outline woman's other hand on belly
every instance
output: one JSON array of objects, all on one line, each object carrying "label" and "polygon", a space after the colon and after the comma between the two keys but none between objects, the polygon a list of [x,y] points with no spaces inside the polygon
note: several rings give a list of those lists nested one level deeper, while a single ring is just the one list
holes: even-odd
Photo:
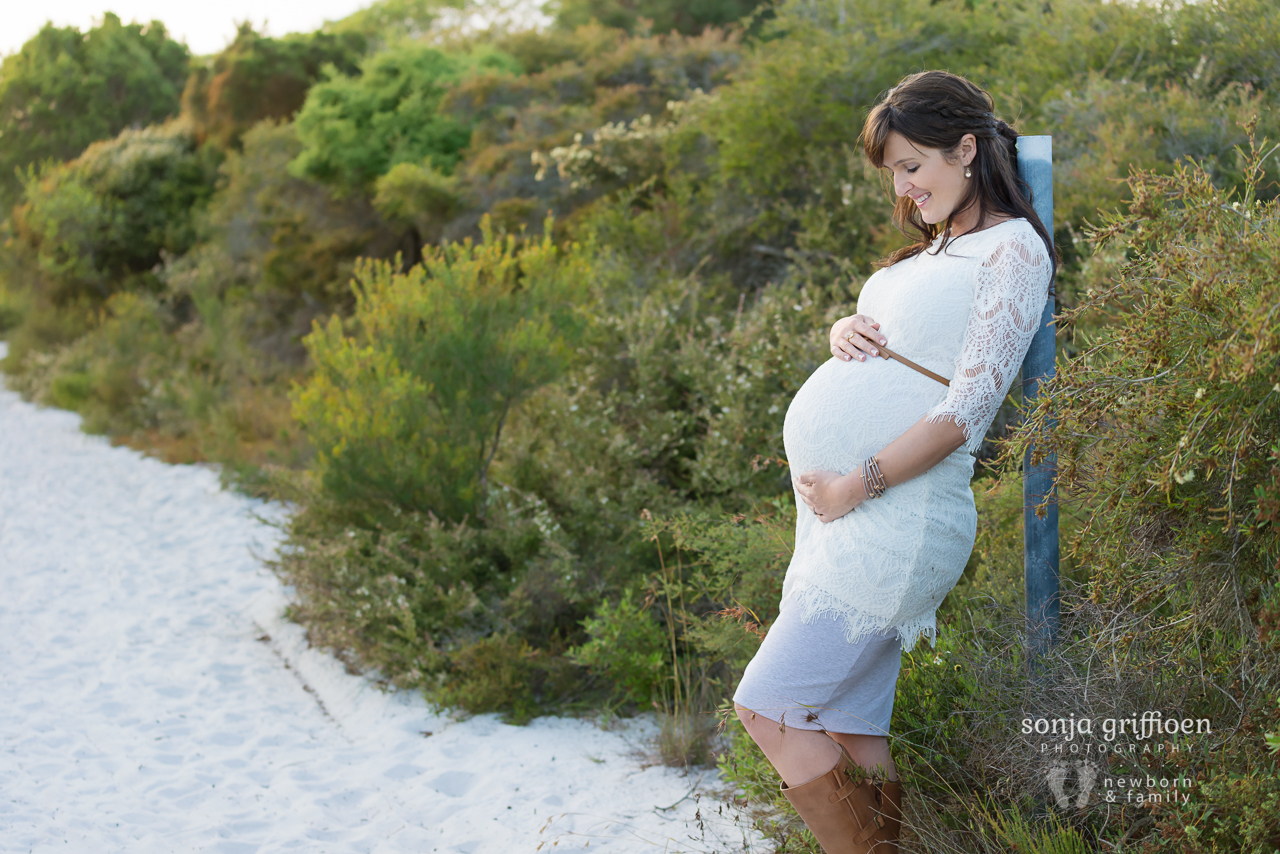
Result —
[{"label": "woman's other hand on belly", "polygon": [[877,345],[887,346],[887,338],[880,330],[880,324],[867,316],[859,314],[842,318],[833,324],[830,335],[830,348],[833,355],[846,362],[856,357],[859,361],[865,361],[868,356],[879,356]]},{"label": "woman's other hand on belly", "polygon": [[856,472],[844,475],[828,471],[807,471],[792,477],[796,492],[822,523],[829,523],[849,513],[866,498],[859,476]]}]

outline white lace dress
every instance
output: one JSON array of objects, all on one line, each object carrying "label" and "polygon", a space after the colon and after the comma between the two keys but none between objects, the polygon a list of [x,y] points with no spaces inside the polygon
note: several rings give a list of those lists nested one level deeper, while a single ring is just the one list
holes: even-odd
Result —
[{"label": "white lace dress", "polygon": [[[924,417],[932,421],[949,416],[965,431],[966,443],[933,468],[830,523],[822,524],[799,498],[795,550],[784,581],[780,617],[745,674],[734,700],[756,710],[747,700],[816,707],[842,704],[829,690],[856,691],[865,706],[870,696],[892,699],[900,650],[910,651],[923,634],[936,644],[935,609],[957,582],[974,545],[977,513],[970,485],[975,453],[1021,366],[1045,306],[1052,266],[1044,244],[1026,219],[1015,219],[953,239],[943,253],[929,251],[875,272],[865,283],[855,311],[878,321],[891,349],[952,381],[949,388],[894,360],[868,357],[866,361],[831,359],[818,368],[798,391],[785,416],[784,445],[792,473],[820,470],[849,474]],[[799,685],[800,661],[813,648],[826,646],[834,632],[858,647],[832,661],[821,687]],[[871,731],[888,725],[888,713],[882,708]],[[858,673],[876,676],[882,684],[868,686]],[[805,629],[821,625],[821,637]]]}]

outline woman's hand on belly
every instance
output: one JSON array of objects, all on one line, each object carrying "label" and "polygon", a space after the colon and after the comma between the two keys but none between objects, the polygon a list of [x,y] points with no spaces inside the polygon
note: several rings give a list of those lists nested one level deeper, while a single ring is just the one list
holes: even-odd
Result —
[{"label": "woman's hand on belly", "polygon": [[830,336],[831,353],[846,362],[856,357],[859,361],[865,361],[868,354],[877,357],[879,353],[876,343],[882,346],[887,345],[887,338],[880,330],[880,324],[867,316],[859,314],[842,318],[832,325]]},{"label": "woman's hand on belly", "polygon": [[800,497],[823,523],[833,522],[851,511],[866,498],[860,479],[856,473],[841,475],[835,472],[814,470],[793,475],[793,482]]}]

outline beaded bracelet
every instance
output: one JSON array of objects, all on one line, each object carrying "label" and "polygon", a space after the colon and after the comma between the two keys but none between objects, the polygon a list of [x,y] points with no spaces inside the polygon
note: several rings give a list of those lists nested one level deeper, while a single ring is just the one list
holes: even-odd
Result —
[{"label": "beaded bracelet", "polygon": [[862,463],[861,477],[868,499],[880,498],[887,489],[887,485],[880,471],[877,457],[873,456]]},{"label": "beaded bracelet", "polygon": [[887,483],[881,472],[879,465],[878,457],[873,456],[870,460],[870,468],[874,478],[874,484],[876,487],[876,497],[882,496],[887,488]]}]

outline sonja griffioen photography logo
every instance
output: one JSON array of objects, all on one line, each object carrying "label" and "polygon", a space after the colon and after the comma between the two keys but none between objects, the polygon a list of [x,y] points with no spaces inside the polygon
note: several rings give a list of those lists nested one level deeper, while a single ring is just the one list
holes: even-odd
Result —
[{"label": "sonja griffioen photography logo", "polygon": [[1191,778],[1181,773],[1135,771],[1131,773],[1102,774],[1107,756],[1119,756],[1132,759],[1131,765],[1140,768],[1162,765],[1163,760],[1181,751],[1180,738],[1213,733],[1210,719],[1166,717],[1159,711],[1148,711],[1126,717],[1097,719],[1088,717],[1022,718],[1022,735],[1041,738],[1038,751],[1048,759],[1045,780],[1059,808],[1088,806],[1096,793],[1099,803],[1164,804],[1185,804],[1190,798]]}]

